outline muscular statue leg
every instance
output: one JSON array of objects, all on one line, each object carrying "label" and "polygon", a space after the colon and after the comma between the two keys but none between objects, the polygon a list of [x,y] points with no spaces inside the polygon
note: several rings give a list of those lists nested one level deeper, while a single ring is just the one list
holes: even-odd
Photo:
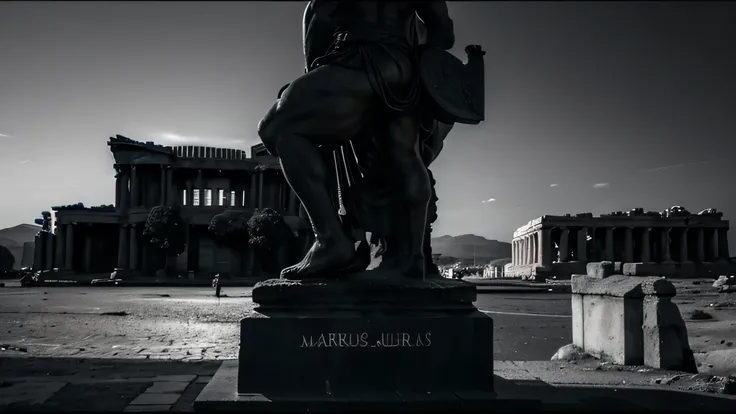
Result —
[{"label": "muscular statue leg", "polygon": [[316,237],[313,246],[301,262],[282,271],[282,277],[296,279],[329,276],[329,272],[343,269],[350,266],[355,256],[354,245],[344,232],[329,195],[326,168],[317,148],[320,144],[332,145],[348,141],[359,132],[374,101],[374,95],[367,77],[364,72],[328,65],[304,75],[292,83],[259,124],[259,134],[264,143],[277,149],[285,177],[301,201],[312,223]]},{"label": "muscular statue leg", "polygon": [[427,219],[427,210],[431,195],[430,183],[428,173],[418,150],[418,135],[419,121],[417,117],[409,114],[398,116],[389,123],[388,131],[390,148],[397,170],[397,174],[403,185],[404,199],[407,207],[406,214],[408,222],[408,233],[406,238],[408,257],[400,269],[407,277],[424,278],[426,274],[423,244]]}]

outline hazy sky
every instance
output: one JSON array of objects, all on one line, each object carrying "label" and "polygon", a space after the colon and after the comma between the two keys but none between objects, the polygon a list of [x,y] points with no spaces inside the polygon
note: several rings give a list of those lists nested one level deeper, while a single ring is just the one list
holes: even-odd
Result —
[{"label": "hazy sky", "polygon": [[[549,2],[453,2],[448,5],[456,26],[456,55],[464,59],[463,46],[476,42],[486,48],[487,121],[479,126],[457,126],[433,168],[438,182],[439,214],[435,235],[471,233],[508,241],[513,230],[539,215],[590,212],[597,214],[640,207],[659,211],[678,204],[696,212],[711,206],[724,212],[727,219],[736,218],[736,191],[733,187],[736,120],[736,51],[729,39],[736,38],[734,7],[727,3]],[[89,206],[114,202],[112,159],[105,141],[114,133],[168,145],[186,142],[245,148],[257,143],[256,125],[281,87],[302,73],[301,24],[304,2],[0,2],[0,228],[30,221],[52,205],[82,202]]]}]

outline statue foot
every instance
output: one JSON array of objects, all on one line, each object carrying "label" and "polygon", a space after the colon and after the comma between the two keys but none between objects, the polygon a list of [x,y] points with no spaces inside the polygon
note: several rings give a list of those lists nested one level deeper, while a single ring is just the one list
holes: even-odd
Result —
[{"label": "statue foot", "polygon": [[321,240],[317,239],[301,262],[286,268],[281,271],[281,278],[292,280],[300,280],[317,278],[334,277],[341,273],[348,271],[353,267],[356,255],[353,243],[346,239],[342,241],[330,240]]}]

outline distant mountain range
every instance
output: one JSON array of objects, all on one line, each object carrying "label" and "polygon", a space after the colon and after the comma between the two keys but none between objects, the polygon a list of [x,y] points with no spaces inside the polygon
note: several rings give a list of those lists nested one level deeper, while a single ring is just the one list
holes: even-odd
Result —
[{"label": "distant mountain range", "polygon": [[487,263],[492,260],[507,258],[511,257],[511,245],[510,243],[487,239],[483,237],[472,234],[467,234],[456,236],[443,236],[431,239],[433,253],[438,253],[444,256],[449,256],[461,259],[472,259],[475,257],[477,263]]}]

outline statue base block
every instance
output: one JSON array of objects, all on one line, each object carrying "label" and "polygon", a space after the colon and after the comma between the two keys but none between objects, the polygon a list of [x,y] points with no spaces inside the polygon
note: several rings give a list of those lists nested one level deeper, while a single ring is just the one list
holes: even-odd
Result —
[{"label": "statue base block", "polygon": [[265,314],[254,312],[241,321],[241,341],[238,365],[231,363],[223,365],[195,402],[195,410],[302,411],[348,411],[372,409],[406,411],[434,409],[468,409],[486,407],[496,400],[493,385],[493,320],[479,311],[457,314],[439,314],[428,312],[389,313],[344,311],[327,313],[311,312],[296,314]]},{"label": "statue base block", "polygon": [[401,277],[388,271],[373,270],[359,273],[344,279],[293,281],[282,279],[272,279],[260,282],[253,288],[252,297],[258,311],[358,310],[363,311],[373,310],[388,311],[395,310],[470,311],[475,310],[473,303],[477,297],[476,286],[470,283],[438,277],[424,280]]}]

